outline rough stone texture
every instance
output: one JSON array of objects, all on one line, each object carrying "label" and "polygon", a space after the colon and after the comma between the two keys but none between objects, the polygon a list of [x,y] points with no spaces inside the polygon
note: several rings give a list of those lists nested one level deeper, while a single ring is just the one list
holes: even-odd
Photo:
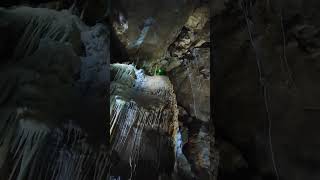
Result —
[{"label": "rough stone texture", "polygon": [[209,7],[205,6],[201,6],[201,7],[195,9],[191,16],[190,15],[185,25],[188,29],[197,30],[202,30],[207,23],[209,19],[210,14],[209,11]]},{"label": "rough stone texture", "polygon": [[177,93],[177,97],[179,104],[185,108],[191,116],[204,122],[208,122],[210,119],[210,68],[209,56],[210,50],[207,48],[201,49],[193,49],[194,53],[197,57],[191,60],[196,61],[196,62],[188,64],[182,65],[174,69],[170,74],[173,83],[175,88],[175,92]]},{"label": "rough stone texture", "polygon": [[190,129],[188,142],[186,146],[184,147],[185,149],[185,154],[191,165],[192,169],[195,174],[195,178],[200,180],[201,179],[208,180],[214,176],[210,169],[211,167],[209,166],[214,166],[214,164],[211,164],[210,158],[214,157],[211,157],[210,144],[210,140],[214,137],[210,137],[209,126],[192,124],[189,128]]},{"label": "rough stone texture", "polygon": [[[286,180],[297,179],[306,179],[313,180],[318,179],[317,163],[319,165],[319,141],[313,137],[319,136],[317,117],[319,116],[319,80],[319,71],[317,34],[319,26],[319,14],[316,9],[320,7],[319,1],[302,1],[298,0],[290,1],[243,1],[242,6],[240,1],[215,1],[223,5],[213,14],[212,21],[214,25],[212,30],[214,44],[213,59],[216,78],[215,111],[215,123],[218,136],[227,139],[239,149],[248,162],[248,173],[243,174],[241,178],[252,179],[277,179],[275,166],[280,179]],[[257,58],[260,63],[260,76],[257,64]],[[247,9],[247,23],[245,16],[244,9]],[[273,154],[275,163],[271,162]],[[250,30],[252,41],[248,35]]]},{"label": "rough stone texture", "polygon": [[[126,17],[128,28],[125,33],[120,34],[119,38],[124,45],[128,50],[131,56],[137,56],[144,60],[157,60],[163,57],[167,49],[176,37],[180,30],[180,29],[185,23],[189,15],[192,11],[194,2],[187,0],[188,1],[183,0],[173,1],[168,0],[160,2],[156,0],[147,1],[145,0],[122,0],[114,4],[116,9],[123,12],[122,13],[128,15]],[[150,24],[150,28],[147,28],[146,21],[148,18],[152,18],[152,23]],[[143,39],[140,45],[132,46],[139,38],[140,37]],[[142,38],[144,33],[143,28],[147,31],[144,38]]]},{"label": "rough stone texture", "polygon": [[81,57],[81,66],[80,75],[78,83],[81,84],[81,88],[83,91],[85,93],[93,95],[98,94],[106,94],[106,86],[110,81],[110,43],[110,38],[109,40],[110,35],[109,28],[104,25],[99,23],[94,26],[90,28],[87,28],[81,32],[81,40],[85,48],[85,55]]},{"label": "rough stone texture", "polygon": [[[210,116],[210,51],[209,47],[204,45],[210,43],[209,33],[210,35],[209,20],[209,11],[204,7],[200,7],[192,13],[178,37],[171,45],[168,49],[170,55],[168,58],[168,63],[163,67],[169,66],[177,61],[181,63],[175,68],[166,70],[171,70],[169,75],[173,82],[179,105],[185,108],[190,115],[195,118],[208,123]],[[195,16],[203,22],[196,22]],[[193,26],[191,22],[194,22],[195,25]],[[202,26],[198,25],[202,23]]]},{"label": "rough stone texture", "polygon": [[231,144],[225,141],[217,141],[216,145],[219,150],[219,156],[220,160],[219,167],[220,170],[219,175],[219,179],[232,179],[237,177],[241,178],[241,174],[243,174],[247,173],[246,170],[248,168],[248,164],[242,154],[240,150],[235,147]]},{"label": "rough stone texture", "polygon": [[215,145],[214,130],[210,116],[211,109],[210,104],[210,47],[209,49],[210,39],[209,37],[210,31],[209,10],[205,4],[195,9],[188,19],[175,40],[168,49],[168,53],[166,59],[160,62],[157,66],[162,67],[167,70],[177,95],[177,101],[180,106],[180,131],[185,133],[188,137],[183,146],[183,153],[188,163],[184,164],[185,160],[181,159],[181,167],[183,174],[182,178],[204,179],[216,179],[219,160],[219,156]]}]

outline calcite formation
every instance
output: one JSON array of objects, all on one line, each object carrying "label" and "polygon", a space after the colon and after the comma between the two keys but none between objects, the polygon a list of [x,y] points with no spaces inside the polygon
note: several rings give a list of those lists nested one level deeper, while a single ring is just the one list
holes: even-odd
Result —
[{"label": "calcite formation", "polygon": [[178,113],[176,101],[172,86],[167,76],[148,76],[143,73],[143,70],[137,70],[133,65],[117,64],[111,64],[111,97],[110,101],[111,123],[112,151],[116,151],[122,161],[130,165],[131,176],[135,175],[135,167],[142,167],[151,169],[142,163],[149,160],[149,165],[155,168],[159,172],[145,172],[146,175],[156,173],[155,176],[165,173],[163,169],[167,166],[172,167],[175,160],[175,147],[176,143],[175,139],[178,127]]},{"label": "calcite formation", "polygon": [[[20,7],[7,10],[0,9],[1,16],[0,18],[7,28],[19,32],[16,39],[12,39],[14,47],[7,63],[3,63],[1,74],[0,88],[3,92],[0,96],[0,179],[17,180],[31,179],[38,180],[92,179],[97,180],[106,179],[108,175],[109,157],[107,142],[108,136],[106,119],[100,114],[106,110],[102,105],[105,100],[97,91],[106,93],[107,87],[108,73],[101,74],[107,69],[109,49],[108,44],[108,29],[101,23],[91,28],[81,23],[78,17],[72,15],[67,11],[60,12],[52,10],[38,8]],[[99,126],[93,130],[90,127],[91,122]],[[83,42],[85,53],[80,49]],[[10,43],[6,41],[2,43]]]}]

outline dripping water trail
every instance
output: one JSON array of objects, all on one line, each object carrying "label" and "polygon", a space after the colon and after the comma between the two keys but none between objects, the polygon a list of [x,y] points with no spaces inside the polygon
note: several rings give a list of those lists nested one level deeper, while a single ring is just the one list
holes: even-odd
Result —
[{"label": "dripping water trail", "polygon": [[195,115],[196,120],[198,118],[197,113],[196,103],[194,90],[191,76],[190,67],[190,63],[187,68],[189,83],[190,81],[190,85],[193,98],[193,107]]},{"label": "dripping water trail", "polygon": [[258,56],[256,46],[255,46],[251,30],[248,15],[248,5],[246,2],[242,1],[241,4],[241,8],[243,12],[245,18],[249,36],[251,44],[256,56],[256,61],[259,75],[259,79],[262,87],[263,88],[263,92],[265,107],[267,118],[269,125],[268,129],[269,145],[270,149],[271,157],[272,162],[274,171],[278,180],[280,179],[277,167],[276,168],[276,164],[274,154],[272,140],[272,134],[271,136],[272,130],[272,122],[270,108],[270,104],[268,96],[268,90],[264,76],[262,70],[261,61],[259,57]]},{"label": "dripping water trail", "polygon": [[292,72],[288,64],[288,62],[286,52],[286,38],[284,26],[283,21],[283,17],[282,12],[280,16],[281,25],[281,29],[283,40],[283,60],[285,65],[285,69],[288,74],[289,81],[290,81],[295,89],[296,89],[296,85],[294,81],[292,76]]}]

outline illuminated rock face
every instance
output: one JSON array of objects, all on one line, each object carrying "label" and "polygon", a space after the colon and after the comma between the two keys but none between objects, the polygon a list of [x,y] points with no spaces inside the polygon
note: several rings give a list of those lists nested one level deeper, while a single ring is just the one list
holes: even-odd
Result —
[{"label": "illuminated rock face", "polygon": [[[175,138],[177,133],[178,123],[178,113],[175,96],[172,86],[167,76],[150,76],[144,75],[143,71],[135,69],[132,65],[114,64],[111,67],[111,75],[112,79],[111,88],[111,107],[110,105],[111,119],[112,148],[119,156],[121,161],[118,165],[123,167],[123,163],[129,165],[129,176],[156,178],[163,173],[171,174],[174,168],[175,156]],[[144,170],[144,174],[140,173]]]}]

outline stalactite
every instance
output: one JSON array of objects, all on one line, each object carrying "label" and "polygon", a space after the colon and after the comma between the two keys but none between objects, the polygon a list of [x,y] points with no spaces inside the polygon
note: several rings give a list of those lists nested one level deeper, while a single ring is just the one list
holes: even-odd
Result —
[{"label": "stalactite", "polygon": [[66,42],[71,34],[74,30],[75,26],[75,17],[71,15],[64,11],[60,13],[50,10],[50,12],[46,12],[46,10],[40,9],[35,9],[25,7],[21,7],[14,10],[17,14],[32,14],[27,17],[28,21],[23,33],[15,49],[14,55],[14,59],[19,59],[27,56],[31,54],[38,46],[40,39],[48,39],[55,40],[61,42]]},{"label": "stalactite", "polygon": [[[28,170],[27,168],[38,151],[45,137],[49,133],[49,129],[45,126],[40,124],[36,124],[30,119],[20,119],[18,123],[19,124],[12,144],[11,143],[11,148],[10,152],[13,154],[14,164],[13,168],[9,177],[9,180],[12,179],[22,180],[25,177]],[[14,175],[17,174],[17,177]]]},{"label": "stalactite", "polygon": [[[89,175],[91,171],[94,171],[94,179],[98,180],[107,174],[107,168],[109,164],[109,157],[107,148],[103,147],[93,150],[90,146],[86,141],[86,134],[80,129],[76,129],[67,125],[62,132],[59,128],[49,135],[52,136],[45,140],[46,148],[41,150],[42,157],[40,156],[34,159],[40,160],[34,162],[34,166],[40,167],[42,170],[39,172],[41,173],[32,171],[29,177],[37,177],[37,179],[52,179],[56,180],[73,179],[90,179]],[[41,160],[41,158],[45,158],[45,161]],[[50,143],[48,141],[54,141]]]},{"label": "stalactite", "polygon": [[[89,144],[86,143],[86,134],[78,127],[71,123],[67,123],[61,128],[57,128],[45,136],[40,131],[33,136],[25,130],[23,132],[27,135],[21,134],[12,147],[15,152],[15,164],[14,171],[11,172],[11,178],[14,179],[14,174],[19,171],[19,177],[26,174],[22,174],[22,168],[26,168],[27,163],[30,162],[29,166],[30,170],[28,174],[29,179],[54,180],[76,179],[83,180],[89,179],[100,180],[107,176],[109,164],[109,154],[106,147],[102,146],[98,149],[92,149]],[[33,143],[33,147],[31,149],[29,143]],[[18,169],[19,162],[22,166]],[[30,160],[33,155],[33,161]],[[39,143],[41,139],[43,143]],[[44,145],[41,148],[40,144]],[[37,154],[33,153],[37,151]],[[32,140],[27,140],[31,138]]]},{"label": "stalactite", "polygon": [[[97,180],[106,179],[110,166],[110,157],[106,142],[100,142],[101,145],[93,146],[87,139],[88,135],[83,128],[77,125],[79,120],[69,121],[64,117],[59,117],[59,119],[49,111],[42,109],[31,109],[38,108],[31,103],[20,103],[12,102],[11,96],[8,92],[14,89],[13,93],[19,93],[21,88],[17,86],[23,86],[27,83],[25,79],[32,78],[32,84],[38,89],[44,90],[41,95],[47,93],[45,88],[38,88],[39,83],[38,79],[31,77],[23,77],[15,74],[0,81],[0,89],[4,92],[0,97],[0,105],[10,102],[10,108],[0,107],[0,177],[10,180],[63,180],[67,179],[86,180]],[[30,68],[24,65],[33,60],[37,63],[37,59],[33,59],[33,52],[39,47],[39,42],[48,40],[55,41],[55,45],[65,47],[65,43],[70,43],[76,51],[81,40],[84,45],[87,56],[82,58],[80,82],[74,80],[73,82],[77,88],[82,81],[95,81],[95,85],[100,85],[105,88],[107,84],[106,72],[109,61],[108,57],[109,53],[108,28],[101,24],[92,27],[88,27],[81,22],[80,19],[72,15],[67,11],[56,11],[47,9],[23,7],[20,7],[7,10],[2,10],[14,15],[12,22],[20,22],[19,26],[21,33],[14,51],[13,57],[17,62],[19,69],[22,63],[23,68]],[[42,59],[48,66],[54,64],[47,59]],[[44,69],[39,76],[46,76],[48,72]],[[27,104],[25,108],[15,106],[15,104]],[[91,77],[87,77],[81,76],[89,72]],[[94,67],[99,69],[99,71],[91,71]],[[38,117],[38,111],[41,112],[41,118]],[[39,95],[35,93],[31,97]],[[16,94],[13,94],[13,98],[16,98]],[[53,103],[51,101],[42,103]],[[60,62],[66,59],[59,59]],[[13,72],[18,71],[15,68]],[[52,95],[48,92],[48,96]],[[76,66],[74,69],[78,70]]]},{"label": "stalactite", "polygon": [[[176,143],[174,138],[178,127],[177,117],[178,113],[176,105],[174,90],[167,77],[161,76],[146,76],[142,70],[137,70],[133,65],[115,64],[111,65],[111,72],[113,72],[114,76],[111,86],[111,93],[110,108],[111,117],[112,151],[116,151],[125,161],[127,161],[131,169],[130,176],[134,177],[138,161],[145,156],[148,148],[144,142],[147,135],[148,131],[156,131],[158,135],[155,137],[154,141],[160,141],[159,146],[170,146],[174,151],[175,143]],[[153,153],[149,152],[149,158],[153,160],[153,166],[157,166],[159,168],[161,161],[159,153],[165,153],[161,152]]]}]

